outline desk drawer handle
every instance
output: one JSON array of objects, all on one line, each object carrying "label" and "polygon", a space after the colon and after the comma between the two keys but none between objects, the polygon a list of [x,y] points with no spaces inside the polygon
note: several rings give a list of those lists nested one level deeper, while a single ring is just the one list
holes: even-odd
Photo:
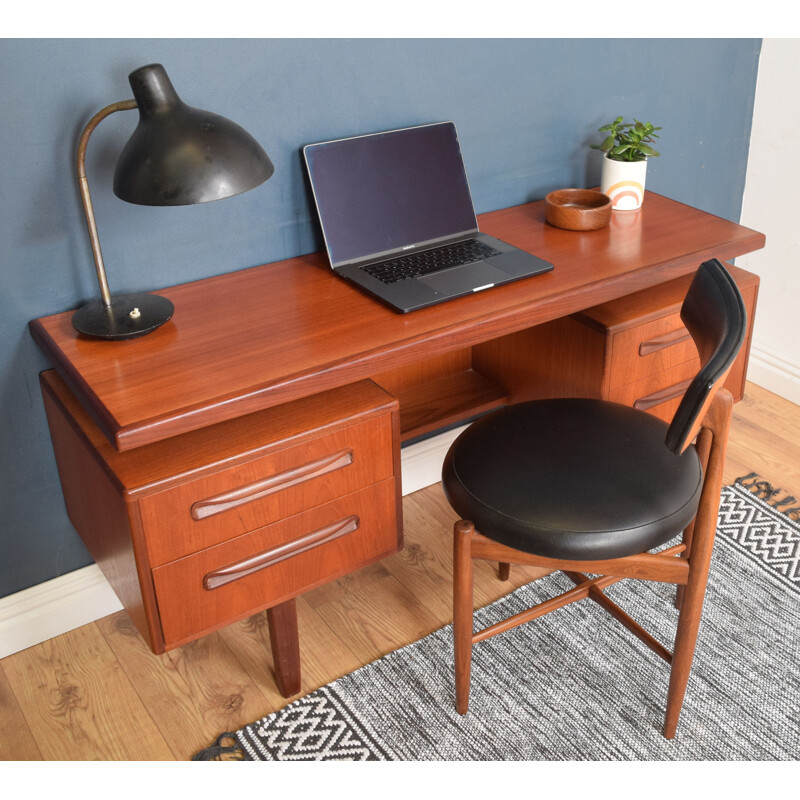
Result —
[{"label": "desk drawer handle", "polygon": [[195,502],[191,507],[191,517],[198,521],[208,517],[265,497],[277,492],[352,464],[354,456],[352,450],[345,450],[316,460],[251,484],[211,498]]},{"label": "desk drawer handle", "polygon": [[639,355],[643,357],[666,348],[690,339],[692,337],[685,328],[682,328],[640,343],[639,350]]},{"label": "desk drawer handle", "polygon": [[328,543],[342,536],[357,530],[361,521],[357,515],[352,515],[344,519],[331,524],[297,539],[223,568],[207,573],[203,580],[203,585],[206,590],[212,590],[314,548]]},{"label": "desk drawer handle", "polygon": [[634,402],[633,407],[640,410],[647,410],[650,408],[673,399],[682,395],[686,390],[690,384],[692,379],[688,379],[677,384],[646,396],[639,399]]}]

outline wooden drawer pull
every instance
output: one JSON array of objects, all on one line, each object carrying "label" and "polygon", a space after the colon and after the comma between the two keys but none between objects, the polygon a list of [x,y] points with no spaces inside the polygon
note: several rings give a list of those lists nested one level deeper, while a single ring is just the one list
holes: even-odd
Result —
[{"label": "wooden drawer pull", "polygon": [[358,515],[352,515],[299,538],[228,566],[208,573],[203,580],[203,585],[206,590],[214,589],[295,556],[310,549],[326,544],[358,529],[360,522]]},{"label": "wooden drawer pull", "polygon": [[688,379],[677,384],[646,396],[639,399],[634,402],[633,407],[640,410],[646,410],[652,407],[668,401],[680,396],[684,393],[690,384],[692,379]]},{"label": "wooden drawer pull", "polygon": [[674,345],[688,340],[692,337],[685,328],[682,328],[640,343],[639,352],[639,356],[645,356]]},{"label": "wooden drawer pull", "polygon": [[262,498],[274,493],[352,464],[354,456],[352,450],[345,450],[319,459],[214,497],[195,502],[191,507],[191,517],[198,521],[205,518]]}]

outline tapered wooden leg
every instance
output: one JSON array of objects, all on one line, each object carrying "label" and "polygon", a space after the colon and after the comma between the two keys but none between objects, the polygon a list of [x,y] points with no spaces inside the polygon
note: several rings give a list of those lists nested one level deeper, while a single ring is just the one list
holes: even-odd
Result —
[{"label": "tapered wooden leg", "polygon": [[701,507],[695,522],[694,538],[688,580],[681,598],[681,606],[673,652],[664,728],[663,733],[666,739],[672,739],[676,732],[691,669],[702,612],[716,527],[716,513],[703,508],[701,500]]},{"label": "tapered wooden leg", "polygon": [[277,685],[282,696],[288,698],[299,693],[301,689],[301,680],[299,639],[295,600],[292,599],[267,610],[271,646]]},{"label": "tapered wooden leg", "polygon": [[695,650],[716,530],[724,463],[733,401],[730,393],[723,388],[716,395],[705,417],[698,445],[701,458],[707,460],[702,495],[691,535],[689,558],[690,571],[682,599],[673,655],[665,722],[663,733],[666,738],[672,739],[676,732]]},{"label": "tapered wooden leg", "polygon": [[498,576],[501,581],[508,581],[510,578],[510,571],[511,565],[507,562],[499,562]]},{"label": "tapered wooden leg", "polygon": [[675,736],[691,669],[702,612],[705,589],[705,582],[701,585],[697,582],[688,584],[681,600],[681,608],[674,648],[667,701],[666,715],[663,735],[669,740]]},{"label": "tapered wooden leg", "polygon": [[[702,429],[699,434],[695,445],[702,465],[704,473],[707,472],[711,447],[713,440],[713,435],[709,429]],[[686,546],[686,550],[679,556],[684,559],[689,559],[691,552],[693,534],[695,522],[694,519],[683,533],[683,541]],[[675,608],[680,609],[685,590],[685,585],[678,585],[676,589]]]},{"label": "tapered wooden leg", "polygon": [[454,525],[454,570],[453,574],[454,592],[454,613],[453,626],[456,696],[456,708],[459,714],[467,714],[469,699],[473,626],[473,563],[471,558],[470,543],[475,530],[473,524],[461,519]]}]

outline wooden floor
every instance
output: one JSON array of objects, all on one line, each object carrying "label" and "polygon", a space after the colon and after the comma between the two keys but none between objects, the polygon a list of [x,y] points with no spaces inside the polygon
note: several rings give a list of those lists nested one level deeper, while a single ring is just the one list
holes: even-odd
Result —
[{"label": "wooden floor", "polygon": [[[213,741],[220,732],[234,730],[287,703],[278,693],[272,671],[266,619],[264,613],[161,656],[152,655],[124,611],[0,660],[0,760],[184,760]],[[395,556],[298,599],[304,694],[436,629],[451,621],[451,527],[455,517],[437,485],[404,498],[406,548]],[[795,432],[800,429],[800,408],[748,383],[745,399],[736,406],[725,478],[727,483],[754,471],[800,499],[800,449]],[[476,564],[476,605],[484,605],[538,575],[535,570],[514,567],[510,585],[497,580],[494,564]]]}]

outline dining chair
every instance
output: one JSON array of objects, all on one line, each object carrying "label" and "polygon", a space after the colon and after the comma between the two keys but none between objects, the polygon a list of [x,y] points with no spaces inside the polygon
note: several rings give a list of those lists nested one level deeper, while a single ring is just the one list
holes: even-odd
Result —
[{"label": "dining chair", "polygon": [[[643,411],[608,401],[580,398],[534,400],[507,406],[474,422],[453,442],[443,465],[443,486],[447,499],[461,519],[454,525],[454,645],[457,712],[468,712],[472,645],[586,597],[597,603],[671,665],[663,735],[669,739],[675,735],[695,650],[716,527],[724,462],[733,400],[722,384],[745,338],[746,316],[741,294],[722,263],[713,258],[699,266],[681,308],[681,318],[697,347],[701,365],[669,424]],[[567,592],[477,632],[473,632],[473,559],[495,560],[500,563],[500,578],[507,578],[510,563],[560,570],[576,585]],[[676,584],[677,630],[672,653],[605,594],[604,589],[625,578]]]}]

